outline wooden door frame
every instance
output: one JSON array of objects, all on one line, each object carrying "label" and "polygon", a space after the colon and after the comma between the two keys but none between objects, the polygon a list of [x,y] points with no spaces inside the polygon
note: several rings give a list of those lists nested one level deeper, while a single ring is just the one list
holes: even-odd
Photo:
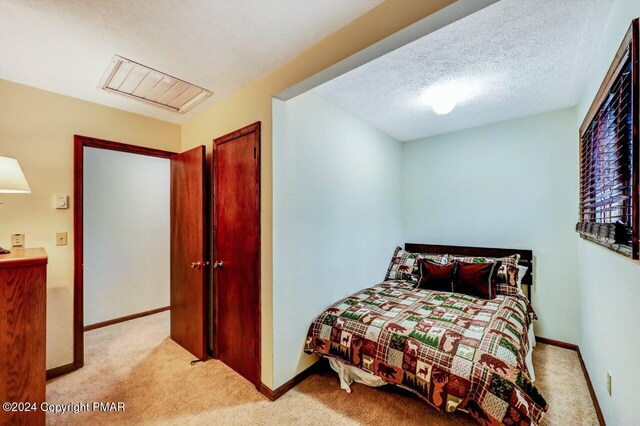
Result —
[{"label": "wooden door frame", "polygon": [[[261,150],[261,122],[259,121],[220,137],[213,139],[212,144],[211,175],[211,191],[213,195],[211,199],[212,238],[211,245],[211,258],[212,266],[216,259],[215,244],[214,240],[217,236],[217,223],[215,212],[215,208],[217,200],[216,182],[215,175],[217,146],[231,141],[251,133],[256,133],[257,142],[256,145],[256,158],[257,170],[256,174],[257,188],[257,207],[258,227],[256,272],[257,282],[258,301],[257,306],[257,316],[258,320],[255,325],[256,341],[256,367],[257,375],[255,385],[259,391],[261,383],[261,356],[262,352],[261,337],[261,231],[261,158],[260,154]],[[212,352],[214,358],[218,358],[218,287],[215,278],[215,271],[212,267],[213,299],[213,307],[214,311],[213,320],[213,325],[214,335]]]},{"label": "wooden door frame", "polygon": [[178,153],[156,149],[78,135],[74,135],[74,223],[73,227],[74,233],[74,296],[73,305],[74,309],[73,320],[73,371],[84,366],[84,330],[83,291],[83,263],[84,259],[83,244],[83,174],[84,158],[83,149],[86,147],[102,149],[169,159]]}]

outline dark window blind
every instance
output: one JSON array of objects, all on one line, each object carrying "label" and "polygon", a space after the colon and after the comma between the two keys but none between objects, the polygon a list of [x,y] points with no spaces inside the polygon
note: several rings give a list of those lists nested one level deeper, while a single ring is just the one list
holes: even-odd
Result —
[{"label": "dark window blind", "polygon": [[637,126],[637,52],[633,36],[625,38],[627,44],[618,56],[618,61],[603,85],[605,89],[597,99],[599,103],[592,106],[592,115],[590,121],[580,129],[580,196],[578,232],[584,237],[600,243],[630,256],[637,257],[638,227],[638,217],[637,154],[637,135],[633,134]]}]

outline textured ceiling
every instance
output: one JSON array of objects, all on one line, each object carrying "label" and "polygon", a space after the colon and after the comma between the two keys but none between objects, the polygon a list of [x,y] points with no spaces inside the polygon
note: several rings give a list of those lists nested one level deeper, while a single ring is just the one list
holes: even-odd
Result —
[{"label": "textured ceiling", "polygon": [[[399,140],[405,141],[576,105],[614,0],[502,0],[490,6],[343,75],[316,88],[314,92]],[[459,99],[456,108],[447,115],[436,115],[430,107],[429,93],[434,90],[452,94]]]},{"label": "textured ceiling", "polygon": [[[279,66],[380,3],[380,0],[63,0],[0,0],[0,78],[118,108],[174,122],[181,122]],[[185,115],[176,114],[145,103],[100,90],[98,85],[114,54],[120,55],[213,91],[214,95]]]}]

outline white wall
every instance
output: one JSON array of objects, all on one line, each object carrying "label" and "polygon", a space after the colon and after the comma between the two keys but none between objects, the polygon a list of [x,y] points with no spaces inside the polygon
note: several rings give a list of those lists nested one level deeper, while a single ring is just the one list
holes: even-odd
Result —
[{"label": "white wall", "polygon": [[[640,393],[636,390],[640,379],[640,365],[638,361],[640,352],[640,264],[599,246],[576,237],[580,315],[579,328],[579,345],[606,421],[611,425],[640,425]],[[618,0],[614,5],[589,77],[587,86],[576,108],[576,133],[586,114],[622,40],[632,20],[640,16],[640,3],[636,0]],[[612,396],[607,393],[606,371],[612,372]]]},{"label": "white wall", "polygon": [[401,243],[400,178],[400,143],[312,93],[307,93],[286,102],[273,100],[274,240],[274,388],[280,386],[316,360],[302,353],[302,349],[309,325],[315,316],[332,303],[361,289],[382,281],[395,246]]},{"label": "white wall", "polygon": [[169,305],[170,257],[170,224],[169,220],[170,184],[170,161],[165,159],[93,148],[84,148],[83,200],[84,206],[84,324],[87,325]]},{"label": "white wall", "polygon": [[480,246],[533,249],[535,264],[535,282],[532,299],[540,320],[535,324],[536,335],[577,344],[578,314],[575,266],[576,253],[574,228],[577,216],[577,145],[573,108],[557,111],[403,143],[403,212],[404,240],[449,245]]}]

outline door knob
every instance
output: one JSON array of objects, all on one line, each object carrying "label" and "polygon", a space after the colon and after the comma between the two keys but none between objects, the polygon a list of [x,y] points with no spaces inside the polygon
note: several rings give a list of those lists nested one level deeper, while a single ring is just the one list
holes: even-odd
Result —
[{"label": "door knob", "polygon": [[196,262],[192,262],[189,266],[193,269],[202,269],[200,268],[205,267],[209,266],[210,262],[206,261],[200,261]]},{"label": "door knob", "polygon": [[224,265],[222,261],[216,261],[215,263],[214,261],[213,267],[216,268],[221,268],[219,269],[223,268]]}]

